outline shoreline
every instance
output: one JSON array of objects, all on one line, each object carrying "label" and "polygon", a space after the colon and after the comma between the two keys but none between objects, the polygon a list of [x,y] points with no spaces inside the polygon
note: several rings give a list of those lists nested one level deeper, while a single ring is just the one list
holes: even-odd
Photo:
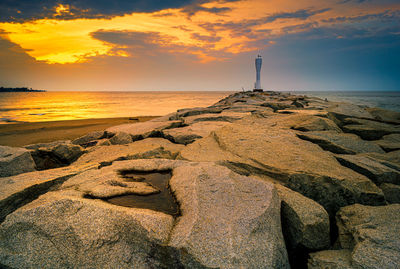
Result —
[{"label": "shoreline", "polygon": [[128,123],[143,122],[159,117],[160,116],[139,116],[135,117],[102,118],[89,119],[69,120],[20,123],[2,124],[0,126],[0,145],[18,147],[25,146],[31,144],[52,142],[59,140],[69,140],[74,139],[91,132],[98,131],[117,125]]}]

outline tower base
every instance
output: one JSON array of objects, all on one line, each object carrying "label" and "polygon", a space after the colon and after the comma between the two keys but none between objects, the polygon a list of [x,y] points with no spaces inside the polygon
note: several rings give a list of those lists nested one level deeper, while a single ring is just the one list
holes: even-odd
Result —
[{"label": "tower base", "polygon": [[263,89],[253,89],[253,92],[263,92]]}]

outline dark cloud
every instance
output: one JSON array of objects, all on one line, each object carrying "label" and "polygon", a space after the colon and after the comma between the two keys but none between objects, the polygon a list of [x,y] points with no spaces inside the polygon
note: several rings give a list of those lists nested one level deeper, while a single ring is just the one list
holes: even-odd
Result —
[{"label": "dark cloud", "polygon": [[343,23],[347,22],[352,23],[367,21],[372,20],[378,20],[381,22],[396,21],[398,22],[400,18],[400,11],[393,11],[387,10],[385,11],[380,13],[355,16],[349,17],[351,16],[345,16],[326,19],[322,20],[322,22],[331,23]]},{"label": "dark cloud", "polygon": [[[61,19],[84,18],[105,18],[136,12],[152,12],[168,8],[180,8],[189,5],[194,4],[199,1],[193,0],[108,0],[17,0],[0,0],[0,21],[7,21],[9,22],[31,20],[45,18],[57,18]],[[65,13],[57,15],[54,9],[61,4],[64,5],[68,5],[72,14]]]},{"label": "dark cloud", "polygon": [[257,37],[259,32],[253,30],[254,26],[260,25],[273,22],[279,19],[296,19],[303,20],[307,19],[312,16],[318,14],[331,10],[328,8],[324,9],[316,10],[307,9],[303,9],[292,12],[282,12],[269,15],[263,17],[259,19],[243,20],[239,22],[232,22],[210,23],[204,23],[199,25],[211,33],[215,34],[219,31],[229,30],[232,32],[232,36],[245,36],[252,39]]},{"label": "dark cloud", "polygon": [[214,36],[210,36],[202,35],[197,33],[193,33],[192,35],[191,33],[191,38],[201,41],[206,41],[212,43],[217,42],[221,40],[221,37]]}]

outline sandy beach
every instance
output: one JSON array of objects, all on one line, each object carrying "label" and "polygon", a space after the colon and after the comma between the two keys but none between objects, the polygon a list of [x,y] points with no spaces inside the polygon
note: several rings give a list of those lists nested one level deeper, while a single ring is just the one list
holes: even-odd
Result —
[{"label": "sandy beach", "polygon": [[61,140],[68,140],[77,138],[90,132],[103,130],[109,127],[126,123],[142,122],[150,120],[158,116],[139,116],[137,117],[105,118],[95,119],[74,120],[64,121],[35,122],[31,123],[4,124],[0,125],[0,145],[9,146],[23,146],[38,143],[43,143]]}]

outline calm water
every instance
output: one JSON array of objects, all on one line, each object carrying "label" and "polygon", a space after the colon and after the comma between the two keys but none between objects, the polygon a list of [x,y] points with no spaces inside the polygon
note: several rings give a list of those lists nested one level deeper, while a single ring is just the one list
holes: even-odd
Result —
[{"label": "calm water", "polygon": [[[210,106],[233,92],[40,92],[38,93],[0,93],[0,123],[27,122],[66,120],[96,118],[123,117],[153,115],[164,115],[182,108]],[[299,92],[292,92],[298,94],[304,94],[323,98],[327,98],[331,101],[345,101],[357,104],[400,111],[400,92]]]},{"label": "calm water", "polygon": [[37,93],[0,93],[0,123],[49,121],[100,118],[123,117],[153,115],[164,115],[182,108],[210,106],[231,93],[232,92],[39,92]]},{"label": "calm water", "polygon": [[305,94],[305,95],[318,97],[324,99],[326,98],[330,101],[340,101],[347,102],[360,105],[364,105],[370,107],[378,107],[390,110],[399,111],[400,113],[400,91],[349,91],[345,92],[315,91],[307,91],[303,92],[297,91],[291,93],[298,94]]}]

